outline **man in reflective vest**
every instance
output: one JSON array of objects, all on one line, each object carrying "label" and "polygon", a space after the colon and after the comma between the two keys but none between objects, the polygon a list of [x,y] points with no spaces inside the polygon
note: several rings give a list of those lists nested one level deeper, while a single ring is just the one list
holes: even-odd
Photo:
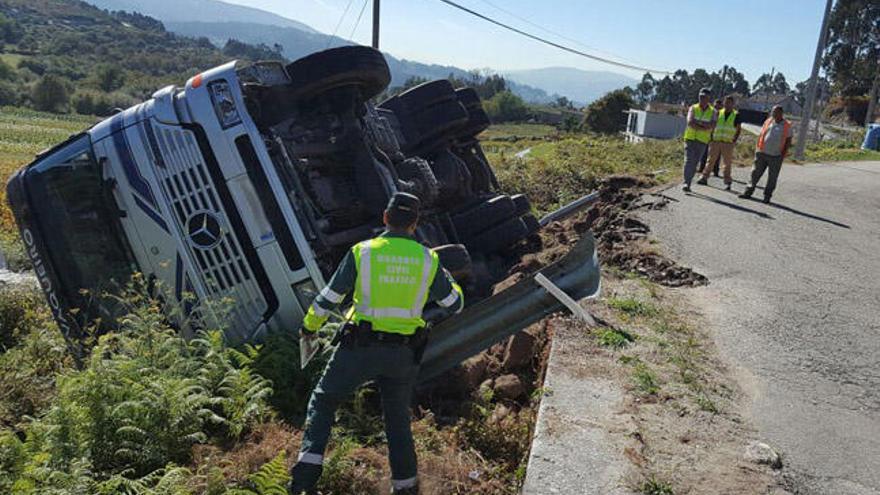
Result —
[{"label": "man in reflective vest", "polygon": [[369,381],[377,381],[381,394],[392,479],[393,493],[418,494],[417,464],[410,424],[410,402],[426,337],[422,313],[426,303],[435,302],[441,307],[457,312],[463,308],[463,292],[448,272],[440,266],[437,254],[415,240],[414,235],[419,215],[420,202],[416,196],[397,192],[391,199],[384,213],[385,233],[376,238],[361,242],[353,247],[339,266],[328,284],[315,299],[303,321],[302,335],[310,339],[326,321],[332,308],[342,303],[351,294],[351,307],[339,347],[335,351],[309,401],[306,424],[298,461],[292,470],[291,493],[313,492],[321,474],[323,458],[337,407],[360,386]]},{"label": "man in reflective vest", "polygon": [[709,103],[710,99],[710,91],[707,87],[699,91],[699,102],[690,107],[687,117],[687,127],[684,134],[685,146],[685,157],[683,169],[684,181],[682,189],[686,192],[691,191],[690,187],[698,165],[707,149],[715,123],[716,111]]},{"label": "man in reflective vest", "polygon": [[[735,145],[741,133],[741,124],[739,120],[738,113],[734,108],[735,99],[731,96],[727,96],[724,101],[724,108],[719,111],[709,148],[709,164],[714,164],[720,157],[724,163],[723,173],[725,190],[731,190],[732,181],[731,170]],[[711,167],[706,167],[698,184],[707,185]]]},{"label": "man in reflective vest", "polygon": [[772,116],[766,120],[759,135],[756,150],[754,162],[749,183],[746,189],[739,197],[747,199],[751,197],[765,170],[770,169],[764,191],[763,202],[769,204],[776,187],[783,161],[792,142],[791,122],[783,118],[783,107],[777,105],[772,108]]}]

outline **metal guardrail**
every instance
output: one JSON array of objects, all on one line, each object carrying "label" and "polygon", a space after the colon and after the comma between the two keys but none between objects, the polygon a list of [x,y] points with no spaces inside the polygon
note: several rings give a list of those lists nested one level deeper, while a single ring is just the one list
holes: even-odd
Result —
[{"label": "metal guardrail", "polygon": [[563,219],[575,213],[588,206],[599,198],[599,191],[595,191],[574,201],[542,217],[539,222],[542,227],[545,226],[554,221]]},{"label": "metal guardrail", "polygon": [[[434,377],[472,356],[549,315],[565,308],[558,298],[549,292],[531,276],[500,293],[470,307],[460,314],[443,321],[431,329],[430,338],[420,369],[419,381],[424,381]],[[600,285],[600,269],[593,236],[588,232],[564,258],[539,272],[575,301],[598,293]]]}]

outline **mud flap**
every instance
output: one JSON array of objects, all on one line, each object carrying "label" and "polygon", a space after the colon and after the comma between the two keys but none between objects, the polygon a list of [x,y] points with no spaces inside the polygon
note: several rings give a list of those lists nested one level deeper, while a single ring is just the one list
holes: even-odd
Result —
[{"label": "mud flap", "polygon": [[[459,314],[441,322],[430,330],[429,339],[420,370],[419,381],[423,382],[453,367],[459,363],[551,314],[564,309],[563,305],[531,276],[524,279],[504,291],[478,303]],[[540,271],[546,277],[576,301],[597,294],[600,286],[600,268],[592,234],[587,233],[564,258]]]}]

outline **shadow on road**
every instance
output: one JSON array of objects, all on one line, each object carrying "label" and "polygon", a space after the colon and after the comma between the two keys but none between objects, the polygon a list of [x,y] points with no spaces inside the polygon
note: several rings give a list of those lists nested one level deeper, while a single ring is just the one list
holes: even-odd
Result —
[{"label": "shadow on road", "polygon": [[712,202],[735,210],[753,214],[765,219],[773,220],[774,219],[771,215],[733,203],[725,201],[696,192],[684,193],[689,196]]},{"label": "shadow on road", "polygon": [[826,218],[822,217],[812,214],[793,209],[787,206],[776,203],[771,203],[770,206],[807,218],[823,222],[828,223],[835,226],[847,229],[852,229],[849,225]]},{"label": "shadow on road", "polygon": [[[735,179],[733,179],[733,182],[741,185],[748,186],[749,183],[747,181],[743,181]],[[765,187],[758,185],[760,186],[756,186],[756,189],[763,190],[764,188]]]}]

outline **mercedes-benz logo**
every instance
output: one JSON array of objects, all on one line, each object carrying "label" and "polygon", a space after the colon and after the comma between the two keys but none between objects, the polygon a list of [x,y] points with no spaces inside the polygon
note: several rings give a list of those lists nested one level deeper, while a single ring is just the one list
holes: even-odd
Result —
[{"label": "mercedes-benz logo", "polygon": [[194,246],[200,249],[210,249],[216,246],[219,242],[222,236],[222,230],[219,221],[215,215],[209,212],[199,212],[191,216],[187,223],[187,230],[189,238]]}]

